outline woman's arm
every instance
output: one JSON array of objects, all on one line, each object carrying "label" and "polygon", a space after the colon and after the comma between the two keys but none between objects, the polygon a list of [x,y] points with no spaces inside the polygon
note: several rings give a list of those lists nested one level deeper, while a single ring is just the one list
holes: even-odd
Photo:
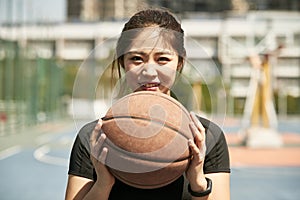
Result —
[{"label": "woman's arm", "polygon": [[101,152],[100,150],[106,138],[105,134],[101,132],[102,121],[99,120],[94,129],[91,135],[90,140],[90,146],[91,152],[90,159],[93,165],[95,170],[98,177],[96,181],[86,178],[74,175],[69,175],[68,180],[65,199],[68,200],[87,200],[92,199],[107,200],[109,196],[111,190],[114,184],[115,180],[104,164],[107,156],[108,151],[107,148],[103,148]]},{"label": "woman's arm", "polygon": [[212,199],[217,200],[221,199],[224,200],[230,200],[230,173],[212,173],[210,174],[206,174],[206,177],[210,178],[212,181],[213,182],[212,193],[210,194],[208,199]]},{"label": "woman's arm", "polygon": [[[189,182],[189,189],[198,194],[192,195],[192,200],[220,200],[218,199],[226,200],[230,200],[230,173],[220,172],[216,173],[212,173],[204,174],[204,163],[206,152],[206,147],[205,142],[206,138],[205,129],[201,123],[196,117],[194,113],[191,113],[192,122],[190,125],[192,131],[194,135],[194,140],[189,140],[189,146],[191,150],[193,156],[189,167],[186,173],[187,178]],[[208,181],[206,178],[210,179],[212,183],[211,192],[206,195],[202,194],[208,189]],[[197,195],[204,195],[198,198]]]},{"label": "woman's arm", "polygon": [[69,175],[68,180],[68,182],[66,192],[65,200],[84,200],[95,199],[104,200],[108,199],[111,189],[111,187],[104,186],[103,184],[97,184],[97,182],[95,182],[89,179],[82,177],[71,175]]},{"label": "woman's arm", "polygon": [[230,173],[212,173],[210,174],[206,174],[205,177],[210,178],[212,181],[212,191],[209,195],[202,197],[196,197],[192,196],[192,200],[230,200]]},{"label": "woman's arm", "polygon": [[86,178],[73,175],[69,175],[68,178],[67,188],[66,189],[65,200],[70,200],[83,199],[90,190],[92,187],[94,183],[95,182],[91,180]]}]

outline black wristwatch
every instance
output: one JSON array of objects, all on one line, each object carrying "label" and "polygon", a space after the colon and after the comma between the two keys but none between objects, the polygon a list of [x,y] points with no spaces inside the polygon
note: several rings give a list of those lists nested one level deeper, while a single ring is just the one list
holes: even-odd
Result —
[{"label": "black wristwatch", "polygon": [[212,183],[211,179],[210,179],[206,177],[205,180],[206,178],[207,183],[207,187],[205,191],[197,192],[193,191],[191,188],[190,184],[188,184],[188,191],[192,196],[197,197],[202,197],[206,196],[210,194],[212,190]]}]

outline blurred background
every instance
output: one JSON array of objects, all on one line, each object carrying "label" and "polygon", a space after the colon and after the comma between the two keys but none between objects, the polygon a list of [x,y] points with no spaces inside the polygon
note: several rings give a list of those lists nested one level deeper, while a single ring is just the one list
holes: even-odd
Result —
[{"label": "blurred background", "polygon": [[[245,134],[240,131],[255,124],[261,119],[259,127],[277,130],[267,140],[278,139],[277,134],[284,135],[273,147],[292,147],[292,153],[281,154],[285,157],[292,156],[287,162],[294,170],[273,169],[275,174],[282,170],[288,174],[286,181],[292,180],[293,187],[286,185],[289,194],[278,197],[271,196],[269,199],[299,199],[299,192],[293,191],[294,187],[299,186],[299,149],[293,147],[299,147],[300,120],[300,0],[294,0],[169,0],[0,0],[0,159],[2,174],[0,192],[0,199],[18,199],[10,186],[3,180],[22,177],[27,171],[22,173],[16,168],[20,159],[28,156],[32,164],[27,163],[27,170],[47,162],[55,168],[48,171],[48,164],[40,173],[61,174],[60,178],[45,176],[49,179],[54,178],[43,192],[44,198],[39,198],[40,194],[30,190],[24,181],[17,185],[17,190],[25,192],[24,199],[62,199],[65,185],[67,165],[70,148],[78,128],[83,122],[96,118],[95,109],[104,106],[98,113],[104,112],[106,108],[100,100],[107,97],[108,90],[100,90],[109,85],[107,61],[112,58],[117,37],[129,17],[137,11],[147,7],[169,9],[177,15],[185,31],[188,56],[187,69],[190,64],[202,75],[195,78],[192,71],[187,70],[183,72],[192,86],[198,100],[192,108],[210,116],[221,116],[219,121],[227,134],[229,145],[233,147],[245,146]],[[247,199],[247,195],[233,192],[233,199]],[[41,187],[41,182],[30,177],[32,187]],[[245,174],[236,173],[234,180],[244,179]],[[231,149],[233,161],[241,155]],[[233,162],[234,166],[244,166],[242,161]],[[96,81],[101,77],[97,87],[89,87]],[[75,128],[71,120],[80,121]],[[81,71],[88,62],[89,70]],[[268,183],[266,191],[274,190]],[[58,196],[53,196],[52,190],[58,191]],[[266,195],[255,199],[268,199]],[[238,182],[233,182],[234,186],[239,187]],[[255,98],[267,95],[260,100]],[[248,154],[251,158],[257,154]],[[42,163],[34,164],[34,160]],[[254,175],[260,175],[255,170]],[[245,166],[254,164],[246,163]]]},{"label": "blurred background", "polygon": [[[0,0],[0,6],[0,107],[0,130],[38,123],[70,115],[68,108],[71,98],[82,98],[87,96],[86,89],[76,93],[76,97],[72,92],[75,79],[80,66],[87,58],[94,60],[94,70],[100,70],[108,66],[103,65],[103,61],[111,56],[114,46],[114,42],[104,42],[120,33],[124,23],[135,11],[148,7],[164,7],[176,13],[179,18],[188,37],[186,42],[189,60],[200,70],[205,81],[191,79],[191,83],[202,82],[200,86],[202,96],[198,106],[206,113],[215,112],[226,112],[227,116],[239,116],[243,114],[251,75],[251,64],[248,59],[253,53],[263,55],[270,54],[272,98],[274,101],[276,112],[279,116],[292,116],[300,114],[300,12],[300,2],[296,0],[281,1],[277,0],[231,0],[217,1],[195,0],[180,1],[158,0],[128,0],[111,1],[107,0],[83,0],[79,1],[65,0],[44,1],[32,0]],[[221,78],[226,92],[220,92],[215,96],[223,96],[219,98],[212,98],[207,93],[210,84],[216,84]],[[197,48],[189,47],[189,40],[197,41],[207,54],[197,53]],[[92,57],[90,54],[98,44],[102,44],[101,48],[96,49]],[[226,96],[226,104],[219,100]],[[96,72],[90,76],[100,76]],[[94,98],[93,94],[89,97]]]}]

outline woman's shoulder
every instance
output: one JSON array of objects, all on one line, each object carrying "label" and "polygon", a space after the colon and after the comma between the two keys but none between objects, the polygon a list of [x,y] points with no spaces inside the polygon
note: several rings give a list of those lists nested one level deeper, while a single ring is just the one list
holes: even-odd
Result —
[{"label": "woman's shoulder", "polygon": [[200,121],[206,130],[206,156],[204,165],[204,169],[205,173],[229,172],[230,172],[230,168],[229,153],[225,135],[223,131],[220,127],[220,126],[208,119],[203,117],[197,116]]},{"label": "woman's shoulder", "polygon": [[95,121],[91,121],[86,123],[80,128],[79,133],[90,133],[92,130],[93,132],[93,130],[96,125],[98,121],[99,120],[93,120]]},{"label": "woman's shoulder", "polygon": [[224,133],[220,126],[214,122],[206,118],[196,114],[197,117],[206,130],[217,136],[217,135],[224,134]]},{"label": "woman's shoulder", "polygon": [[202,117],[198,115],[196,115],[206,130],[206,143],[207,153],[208,153],[215,147],[228,148],[224,132],[220,126],[219,125],[204,117]]},{"label": "woman's shoulder", "polygon": [[78,145],[82,145],[86,148],[88,149],[90,144],[89,143],[92,132],[96,125],[98,121],[99,120],[96,120],[85,123],[81,128],[80,128],[77,134],[76,139]]}]

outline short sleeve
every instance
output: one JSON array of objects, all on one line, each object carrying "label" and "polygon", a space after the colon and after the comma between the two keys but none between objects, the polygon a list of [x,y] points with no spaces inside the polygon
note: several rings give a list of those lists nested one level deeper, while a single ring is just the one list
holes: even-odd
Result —
[{"label": "short sleeve", "polygon": [[90,156],[88,143],[91,132],[95,126],[97,122],[93,122],[86,125],[80,130],[78,135],[77,136],[73,145],[70,157],[70,160],[68,174],[70,175],[74,175],[87,178],[93,180],[97,179],[96,178],[93,165],[90,159]]},{"label": "short sleeve", "polygon": [[230,162],[228,146],[226,140],[224,133],[220,127],[214,123],[204,118],[199,118],[200,121],[203,125],[206,130],[206,155],[204,163],[204,173],[212,173],[225,172],[230,173]]}]

